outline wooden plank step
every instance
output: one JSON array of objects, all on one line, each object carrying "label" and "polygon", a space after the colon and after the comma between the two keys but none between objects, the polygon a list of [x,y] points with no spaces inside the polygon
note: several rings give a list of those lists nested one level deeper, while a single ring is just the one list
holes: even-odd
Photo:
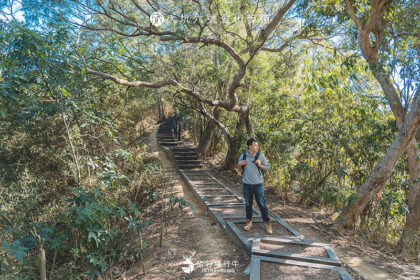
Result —
[{"label": "wooden plank step", "polygon": [[[197,166],[198,168],[198,166],[202,167],[200,163],[193,163],[185,162],[187,163],[178,164],[180,167],[181,165],[184,166],[188,165],[191,166],[189,165],[193,166]],[[209,179],[211,179],[210,177]]]},{"label": "wooden plank step", "polygon": [[266,256],[253,255],[251,259],[250,274],[250,280],[255,280],[266,279],[269,277],[275,279],[289,279],[290,276],[297,273],[306,275],[305,280],[312,275],[317,275],[318,279],[327,279],[348,280],[352,279],[345,268],[335,266],[319,264],[276,258],[264,257]]},{"label": "wooden plank step", "polygon": [[244,249],[249,256],[251,255],[252,244],[254,240],[258,238],[273,237],[298,240],[299,241],[306,240],[306,238],[300,234],[281,219],[270,217],[270,219],[273,231],[273,235],[271,236],[266,234],[265,229],[265,222],[261,220],[253,220],[253,225],[250,231],[244,231],[243,227],[247,223],[245,218],[239,220],[231,221],[227,221],[226,226],[230,234],[233,238],[236,243]]},{"label": "wooden plank step", "polygon": [[196,152],[196,148],[192,147],[187,147],[183,146],[185,147],[179,147],[170,149],[173,151],[179,151],[177,152],[186,151],[192,151]]},{"label": "wooden plank step", "polygon": [[176,161],[179,160],[198,160],[198,156],[194,155],[195,156],[174,156],[174,158]]},{"label": "wooden plank step", "polygon": [[177,146],[178,144],[178,142],[160,142],[160,145],[165,146],[171,147],[173,146]]},{"label": "wooden plank step", "polygon": [[177,140],[173,138],[174,139],[163,140],[159,140],[160,143],[164,143],[169,142],[169,143],[178,142]]},{"label": "wooden plank step", "polygon": [[200,165],[201,163],[201,161],[197,160],[176,160],[176,163],[179,165],[190,165],[188,164]]},{"label": "wooden plank step", "polygon": [[176,156],[188,156],[192,155],[197,156],[197,153],[194,151],[173,151],[173,155]]},{"label": "wooden plank step", "polygon": [[314,243],[307,240],[301,241],[278,238],[269,237],[265,238],[259,238],[254,240],[252,246],[252,255],[260,255],[268,257],[288,259],[300,261],[317,263],[329,265],[341,266],[341,262],[330,244],[320,243]]},{"label": "wooden plank step", "polygon": [[202,168],[201,164],[200,166],[194,165],[182,165],[178,167],[180,168],[178,169],[197,169]]}]

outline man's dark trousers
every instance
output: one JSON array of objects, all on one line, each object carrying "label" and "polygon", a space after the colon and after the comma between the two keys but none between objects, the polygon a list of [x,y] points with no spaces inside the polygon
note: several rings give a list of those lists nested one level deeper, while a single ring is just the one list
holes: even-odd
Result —
[{"label": "man's dark trousers", "polygon": [[266,202],[264,196],[263,186],[262,184],[252,185],[244,183],[243,184],[243,192],[245,200],[246,206],[246,218],[251,221],[253,212],[252,209],[253,200],[253,196],[255,196],[256,201],[261,213],[262,217],[265,222],[269,222],[270,220],[268,213],[268,210],[266,206]]}]

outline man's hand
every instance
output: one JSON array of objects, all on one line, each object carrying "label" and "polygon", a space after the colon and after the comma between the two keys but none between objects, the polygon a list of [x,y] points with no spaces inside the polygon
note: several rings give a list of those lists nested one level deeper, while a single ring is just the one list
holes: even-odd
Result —
[{"label": "man's hand", "polygon": [[239,162],[238,164],[239,168],[241,166],[243,166],[247,164],[247,161],[245,160],[243,160]]},{"label": "man's hand", "polygon": [[264,169],[265,167],[266,166],[262,165],[260,160],[256,160],[255,162],[257,166],[261,169]]}]

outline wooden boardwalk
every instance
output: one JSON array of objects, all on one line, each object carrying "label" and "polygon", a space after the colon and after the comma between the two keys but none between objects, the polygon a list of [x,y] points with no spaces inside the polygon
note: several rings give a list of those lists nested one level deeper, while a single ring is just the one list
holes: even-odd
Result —
[{"label": "wooden boardwalk", "polygon": [[249,232],[242,230],[245,223],[245,204],[244,199],[236,194],[225,184],[225,180],[220,176],[213,175],[210,171],[205,169],[199,160],[194,147],[186,146],[175,138],[176,133],[173,119],[169,118],[159,126],[157,136],[159,144],[168,152],[172,160],[177,166],[180,172],[195,195],[203,204],[208,212],[234,241],[251,257],[250,270],[250,280],[267,279],[312,279],[332,280],[339,279],[348,280],[352,279],[340,261],[331,245],[322,243],[313,243],[289,225],[276,213],[269,211],[270,218],[273,230],[273,235],[266,235],[265,226],[258,208],[254,208],[253,227]]}]

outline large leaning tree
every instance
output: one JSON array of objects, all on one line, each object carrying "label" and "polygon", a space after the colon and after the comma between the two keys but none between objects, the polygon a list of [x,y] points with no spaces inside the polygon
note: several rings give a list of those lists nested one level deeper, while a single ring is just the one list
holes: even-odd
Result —
[{"label": "large leaning tree", "polygon": [[353,203],[347,206],[336,221],[334,227],[340,231],[346,231],[352,229],[359,216],[377,192],[381,190],[390,176],[395,164],[405,151],[408,159],[409,187],[407,193],[408,209],[404,230],[399,242],[403,251],[412,249],[420,228],[420,174],[419,151],[420,133],[417,122],[413,118],[417,107],[416,98],[419,92],[420,74],[420,52],[419,29],[415,19],[420,16],[420,6],[418,1],[401,0],[397,1],[381,0],[368,1],[352,0],[339,1],[333,0],[326,1],[306,1],[306,11],[310,11],[307,16],[311,15],[315,25],[317,20],[328,20],[336,29],[346,27],[342,37],[346,43],[346,48],[365,59],[373,76],[379,84],[395,117],[400,133],[384,157],[376,166],[369,177],[358,190],[357,196]]}]

